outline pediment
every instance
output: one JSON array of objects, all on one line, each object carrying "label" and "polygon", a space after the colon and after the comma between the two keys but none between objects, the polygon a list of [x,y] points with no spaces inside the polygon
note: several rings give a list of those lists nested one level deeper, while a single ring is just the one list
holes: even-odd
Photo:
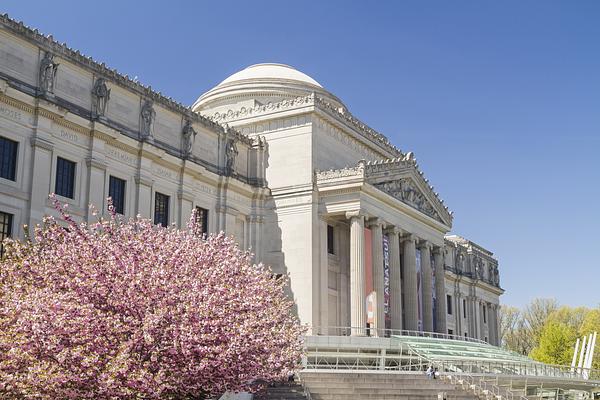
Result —
[{"label": "pediment", "polygon": [[431,201],[419,186],[413,179],[412,177],[402,177],[389,180],[380,181],[372,184],[380,190],[426,215],[444,224],[449,225],[449,222],[444,220],[433,201]]}]

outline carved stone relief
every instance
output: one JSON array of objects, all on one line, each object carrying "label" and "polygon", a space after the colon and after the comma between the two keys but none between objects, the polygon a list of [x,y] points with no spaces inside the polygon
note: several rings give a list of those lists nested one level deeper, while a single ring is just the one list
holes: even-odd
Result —
[{"label": "carved stone relief", "polygon": [[443,223],[440,217],[431,204],[416,186],[410,178],[405,178],[401,179],[374,184],[374,186],[386,193],[405,203],[423,213]]}]

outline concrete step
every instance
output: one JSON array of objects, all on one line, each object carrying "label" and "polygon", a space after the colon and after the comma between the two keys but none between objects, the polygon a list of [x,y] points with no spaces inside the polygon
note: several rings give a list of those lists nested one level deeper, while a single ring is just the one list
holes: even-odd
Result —
[{"label": "concrete step", "polygon": [[258,400],[306,400],[304,390],[301,385],[295,382],[287,382],[285,383],[281,383],[270,386],[261,392],[256,394],[254,398]]},{"label": "concrete step", "polygon": [[478,396],[468,390],[444,380],[432,379],[420,373],[376,373],[338,372],[333,373],[325,372],[302,372],[302,377],[306,386],[310,392],[313,400],[339,400],[343,399],[362,400],[437,400],[439,393],[446,393],[446,400],[479,400]]}]

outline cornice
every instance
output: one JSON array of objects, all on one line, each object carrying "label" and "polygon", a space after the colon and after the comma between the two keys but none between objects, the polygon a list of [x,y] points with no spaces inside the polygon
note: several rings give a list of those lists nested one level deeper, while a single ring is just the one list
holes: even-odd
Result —
[{"label": "cornice", "polygon": [[314,106],[336,120],[353,128],[365,138],[378,145],[395,155],[399,157],[403,157],[404,153],[390,142],[386,136],[376,131],[352,115],[348,110],[343,107],[338,107],[312,92],[310,95],[297,97],[274,103],[269,103],[252,107],[247,107],[243,106],[238,109],[230,109],[225,112],[216,112],[211,116],[206,117],[214,122],[222,123],[278,112],[310,106]]},{"label": "cornice", "polygon": [[[151,86],[146,86],[126,75],[120,73],[115,69],[109,68],[106,64],[95,61],[92,57],[86,56],[79,51],[68,47],[66,43],[60,43],[55,40],[52,35],[44,35],[37,30],[27,26],[21,21],[14,20],[4,13],[0,18],[0,26],[13,33],[32,42],[41,49],[48,51],[87,70],[91,70],[94,74],[134,92],[146,99],[150,99],[168,109],[185,115],[189,119],[209,129],[224,133],[225,127],[195,112],[190,108],[159,92],[153,90]],[[247,138],[239,132],[232,130],[240,140],[251,144],[251,139]]]},{"label": "cornice", "polygon": [[405,200],[400,200],[405,203],[446,225],[451,226],[453,217],[451,211],[445,206],[443,201],[424,177],[422,172],[418,170],[418,165],[412,153],[408,153],[401,158],[365,162],[364,160],[359,161],[355,167],[336,169],[321,171],[315,171],[315,178],[317,183],[325,184],[342,179],[357,178],[371,183],[380,190],[386,192],[385,188],[381,186],[380,182],[370,182],[369,177],[372,180],[376,178],[389,177],[396,182],[405,181],[412,178],[402,178],[394,177],[393,175],[407,169],[414,171],[421,182],[418,186],[419,190],[424,191],[427,200],[436,205],[436,212],[432,214],[431,209],[429,212],[416,206]]}]

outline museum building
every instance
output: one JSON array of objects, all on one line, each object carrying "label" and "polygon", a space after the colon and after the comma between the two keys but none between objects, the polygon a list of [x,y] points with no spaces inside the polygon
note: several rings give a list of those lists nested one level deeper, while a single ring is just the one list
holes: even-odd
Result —
[{"label": "museum building", "polygon": [[89,203],[104,211],[109,195],[117,211],[126,217],[141,216],[153,219],[156,224],[184,226],[194,208],[205,233],[225,232],[254,253],[255,261],[270,265],[275,273],[290,277],[289,294],[294,298],[298,317],[316,335],[386,335],[395,331],[424,331],[475,338],[497,345],[499,296],[503,293],[499,281],[498,263],[491,252],[460,236],[450,235],[453,216],[420,170],[413,152],[400,151],[384,136],[353,116],[342,101],[312,78],[285,64],[257,64],[235,73],[198,98],[192,107],[184,106],[142,84],[5,16],[0,16],[0,238],[25,236],[23,226],[39,224],[44,215],[56,213],[47,195],[54,192],[78,221],[94,220]]}]

